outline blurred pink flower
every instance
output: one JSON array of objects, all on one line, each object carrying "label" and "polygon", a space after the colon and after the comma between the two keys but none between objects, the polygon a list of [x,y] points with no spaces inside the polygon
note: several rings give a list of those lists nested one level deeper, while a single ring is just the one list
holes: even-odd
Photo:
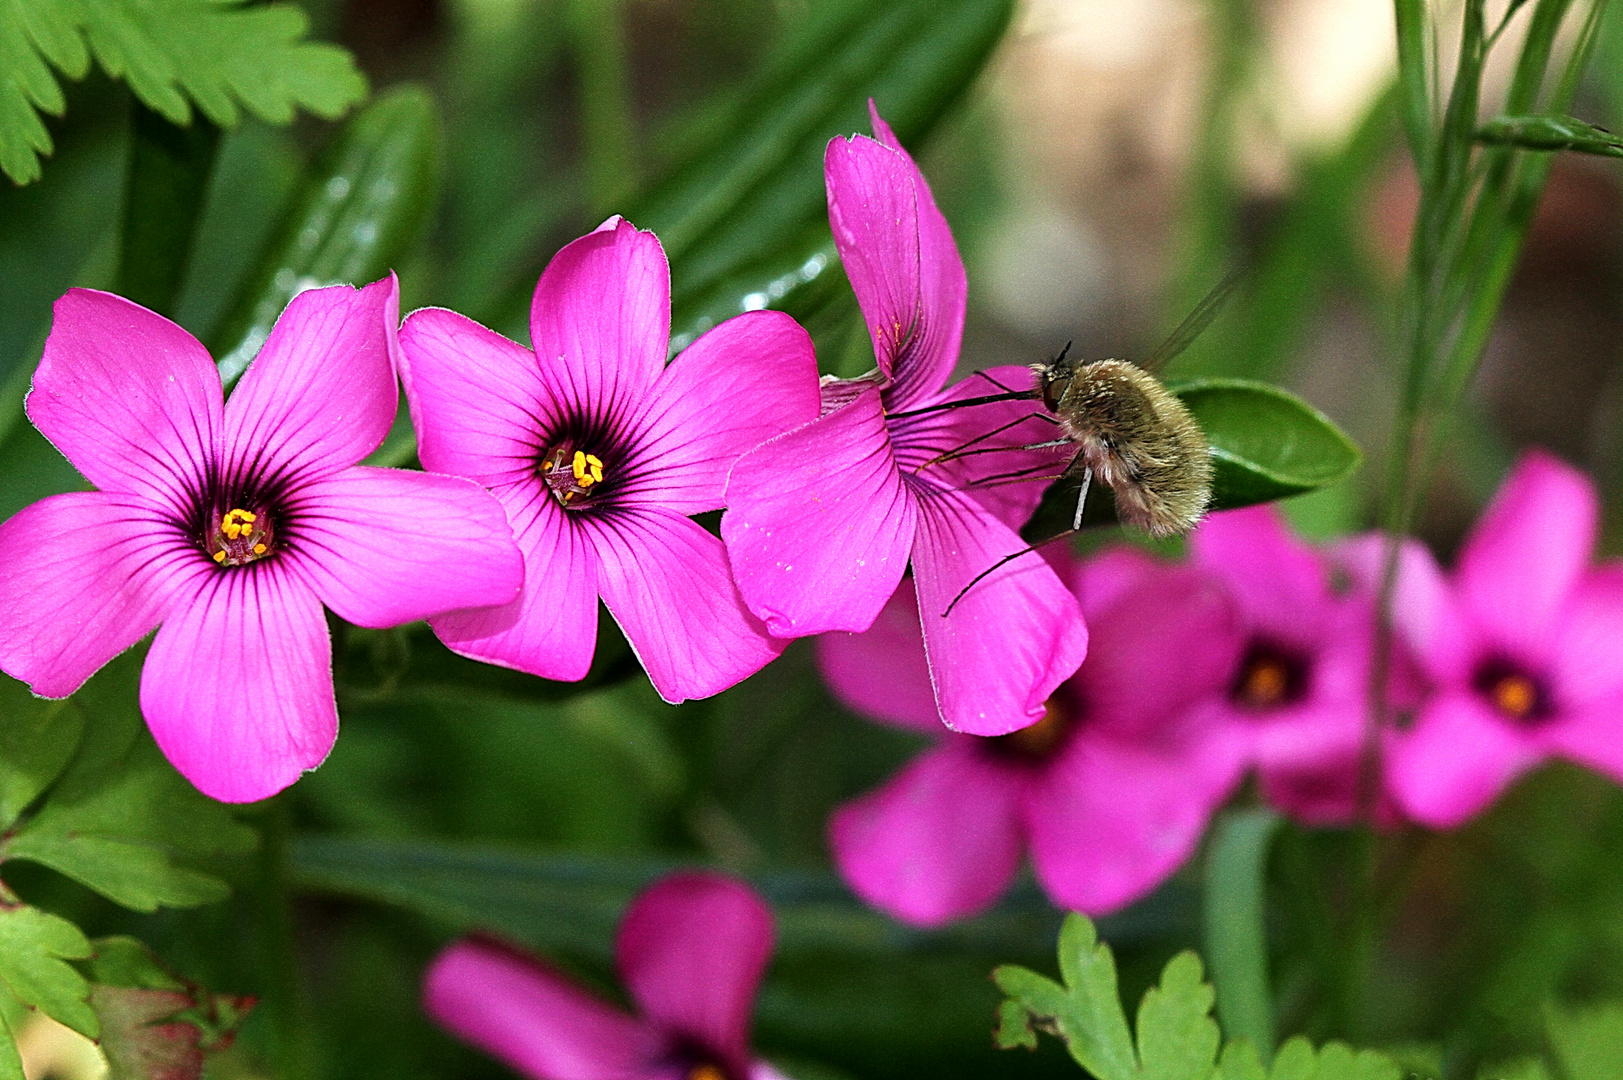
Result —
[{"label": "blurred pink flower", "polygon": [[1368,707],[1374,607],[1369,591],[1335,590],[1328,560],[1291,534],[1274,506],[1258,506],[1209,515],[1190,539],[1192,561],[1222,582],[1237,605],[1244,636],[1238,667],[1226,694],[1212,700],[1209,707],[1248,744],[1265,799],[1309,825],[1345,824],[1355,817],[1360,756]]},{"label": "blurred pink flower", "polygon": [[[1065,458],[1020,446],[1053,438],[1054,428],[1033,419],[1032,403],[1017,401],[955,409],[938,407],[952,400],[1032,387],[1032,371],[1012,366],[943,390],[958,358],[966,304],[965,274],[953,238],[924,178],[871,105],[875,137],[834,138],[825,158],[830,224],[873,342],[879,370],[861,379],[825,381],[822,417],[741,456],[729,479],[722,529],[744,600],[776,636],[793,637],[837,630],[866,631],[895,591],[910,561],[922,608],[922,632],[940,718],[951,729],[986,735],[1002,734],[1037,722],[1055,688],[1075,671],[1087,649],[1086,630],[1074,599],[1038,556],[1014,560],[975,586],[945,618],[943,614],[964,586],[1003,557],[1026,546],[1015,530],[1030,515],[1045,484],[998,481],[1061,471]],[[975,454],[941,461],[945,453],[974,446]]]},{"label": "blurred pink flower", "polygon": [[171,321],[117,296],[76,288],[61,298],[26,408],[32,421],[98,490],[56,495],[31,505],[0,526],[0,667],[46,697],[68,696],[99,668],[161,624],[142,671],[141,708],[163,752],[201,791],[225,801],[255,801],[279,791],[325,759],[338,730],[324,605],[357,626],[387,627],[462,607],[505,602],[518,591],[523,567],[499,505],[475,485],[450,477],[355,465],[384,440],[396,415],[397,285],[393,276],[358,290],[345,286],[306,291],[292,300],[226,404],[216,367],[200,343]]},{"label": "blurred pink flower", "polygon": [[690,872],[670,875],[650,887],[627,907],[616,941],[617,968],[640,1015],[631,1016],[583,989],[544,962],[473,938],[453,943],[434,960],[424,979],[424,1009],[447,1030],[535,1080],[781,1080],[779,1072],[751,1056],[748,1039],[753,1000],[773,946],[772,914],[763,901],[744,884],[714,873]]},{"label": "blurred pink flower", "polygon": [[[1490,804],[1513,779],[1550,756],[1567,757],[1623,782],[1623,562],[1590,566],[1599,511],[1593,487],[1581,473],[1547,454],[1533,450],[1522,457],[1464,543],[1454,572],[1445,578],[1424,546],[1411,542],[1403,550],[1393,617],[1403,640],[1431,684],[1429,695],[1408,724],[1385,739],[1387,782],[1405,812],[1423,824],[1443,828],[1460,825]],[[1348,564],[1371,587],[1378,581],[1384,540],[1368,535],[1347,543]]]},{"label": "blurred pink flower", "polygon": [[906,922],[930,927],[973,914],[992,905],[1012,881],[1028,846],[1038,881],[1056,904],[1096,915],[1114,910],[1145,894],[1176,870],[1195,849],[1210,816],[1235,788],[1245,767],[1246,741],[1208,705],[1228,692],[1243,638],[1234,607],[1217,583],[1193,567],[1164,565],[1124,548],[1095,558],[1072,575],[1091,629],[1090,653],[1074,677],[1056,689],[1039,724],[996,738],[940,734],[920,645],[913,589],[905,583],[866,634],[828,634],[817,640],[819,665],[837,696],[854,709],[892,724],[938,734],[938,742],[879,789],[839,808],[830,820],[829,838],[839,870],[863,900]]},{"label": "blurred pink flower", "polygon": [[[536,288],[530,316],[535,353],[449,310],[423,309],[409,316],[401,332],[404,380],[425,468],[478,481],[490,489],[506,510],[529,568],[521,595],[506,606],[431,619],[439,637],[457,653],[552,679],[577,680],[585,676],[594,654],[599,596],[621,627],[659,694],[670,702],[713,695],[758,670],[782,651],[785,643],[772,637],[740,600],[722,543],[688,516],[721,508],[727,474],[739,454],[818,415],[817,375],[809,336],[789,316],[767,310],[738,316],[712,329],[666,365],[670,317],[669,265],[656,237],[616,218],[563,248],[546,268]],[[753,466],[773,476],[769,460]]]}]

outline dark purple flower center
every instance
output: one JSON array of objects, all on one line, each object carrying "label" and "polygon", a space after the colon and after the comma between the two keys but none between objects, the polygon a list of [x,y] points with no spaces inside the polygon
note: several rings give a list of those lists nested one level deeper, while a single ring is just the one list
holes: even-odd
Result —
[{"label": "dark purple flower center", "polygon": [[1302,700],[1307,694],[1311,666],[1308,659],[1301,651],[1264,638],[1257,638],[1249,645],[1229,692],[1230,700],[1241,707],[1261,711],[1292,705]]},{"label": "dark purple flower center", "polygon": [[256,561],[272,553],[277,546],[272,514],[263,507],[253,510],[235,507],[213,517],[212,527],[204,538],[204,550],[216,564],[226,567],[243,566]]},{"label": "dark purple flower center", "polygon": [[1508,719],[1521,723],[1536,723],[1549,715],[1551,708],[1548,691],[1543,681],[1508,659],[1495,656],[1482,661],[1473,673],[1472,686],[1497,711]]},{"label": "dark purple flower center", "polygon": [[579,447],[574,439],[567,437],[552,446],[543,454],[536,470],[560,506],[570,509],[582,509],[591,503],[594,497],[604,493],[605,467],[602,458],[589,450]]},{"label": "dark purple flower center", "polygon": [[698,1041],[687,1036],[677,1036],[672,1047],[662,1064],[685,1080],[742,1080],[733,1069],[724,1064],[722,1058],[709,1050]]},{"label": "dark purple flower center", "polygon": [[1074,705],[1057,693],[1046,701],[1043,717],[1028,727],[1004,735],[987,738],[986,744],[995,756],[1024,763],[1040,763],[1052,759],[1067,742],[1075,727],[1077,718]]}]

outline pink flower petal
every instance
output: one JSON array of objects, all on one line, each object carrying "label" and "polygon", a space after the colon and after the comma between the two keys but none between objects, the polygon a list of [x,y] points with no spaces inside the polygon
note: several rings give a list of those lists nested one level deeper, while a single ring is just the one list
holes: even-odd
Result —
[{"label": "pink flower petal", "polygon": [[1552,661],[1552,688],[1563,705],[1580,705],[1616,697],[1623,689],[1623,563],[1611,563],[1586,574],[1573,590],[1556,633]]},{"label": "pink flower petal", "polygon": [[1085,617],[1096,618],[1134,588],[1152,580],[1165,569],[1166,564],[1152,557],[1139,548],[1119,544],[1103,550],[1084,561],[1072,571],[1071,578]]},{"label": "pink flower petal", "polygon": [[1030,725],[1043,717],[1047,698],[1079,667],[1088,651],[1088,634],[1077,601],[1039,554],[1029,554],[1004,564],[957,599],[962,589],[1003,557],[1027,547],[1019,535],[962,492],[919,492],[918,527],[912,557],[926,651],[943,721],[952,729],[976,735],[999,735]]},{"label": "pink flower petal", "polygon": [[538,283],[531,305],[532,339],[543,383],[554,399],[580,415],[605,414],[641,401],[664,367],[670,327],[670,289],[668,264],[657,237],[615,217],[599,229],[568,244],[549,262]]},{"label": "pink flower petal", "polygon": [[1019,767],[1003,765],[989,758],[987,749],[964,737],[922,754],[880,788],[838,808],[829,821],[830,847],[842,876],[865,902],[904,922],[930,928],[972,915],[992,906],[1012,882],[1020,864],[1022,830],[1018,819],[1023,777]]},{"label": "pink flower petal", "polygon": [[291,569],[339,616],[359,626],[387,627],[459,609],[511,603],[517,596],[524,577],[523,561],[500,503],[473,482],[450,476],[357,466],[300,486],[287,503],[292,520],[288,554]]},{"label": "pink flower petal", "polygon": [[[1199,705],[1224,698],[1228,690],[1241,644],[1241,633],[1232,603],[1216,583],[1190,566],[1166,567],[1120,596],[1113,605],[1089,620],[1092,634],[1088,659],[1077,679],[1088,721],[1123,737],[1154,738],[1167,731],[1173,719]],[[1176,673],[1176,677],[1153,677],[1157,673]]]},{"label": "pink flower petal", "polygon": [[870,389],[845,406],[741,456],[731,471],[726,495],[728,508],[721,526],[739,588],[749,606],[775,635],[788,638],[835,630],[860,631],[867,629],[903,578],[917,514],[892,457],[880,393]]},{"label": "pink flower petal", "polygon": [[1609,698],[1589,701],[1551,720],[1539,734],[1539,742],[1549,750],[1585,765],[1618,782],[1623,783],[1623,691],[1618,691]]},{"label": "pink flower petal", "polygon": [[[1406,539],[1400,552],[1398,578],[1392,613],[1395,626],[1425,672],[1437,681],[1458,683],[1469,680],[1472,666],[1480,657],[1479,636],[1429,550],[1417,541]],[[1382,534],[1366,534],[1343,542],[1335,550],[1335,559],[1350,573],[1359,587],[1371,599],[1379,594],[1387,540]]]},{"label": "pink flower petal", "polygon": [[217,569],[192,599],[169,614],[155,638],[142,671],[140,705],[159,747],[182,774],[204,793],[225,802],[253,802],[277,793],[323,761],[337,736],[337,718],[331,671],[331,645],[322,608],[314,593],[270,561],[241,568]]},{"label": "pink flower petal", "polygon": [[1479,626],[1499,644],[1520,656],[1543,658],[1549,655],[1550,637],[1562,608],[1589,564],[1597,527],[1598,507],[1594,488],[1583,474],[1548,454],[1533,450],[1522,457],[1472,531],[1461,551],[1456,576],[1461,600]]},{"label": "pink flower petal", "polygon": [[25,682],[40,696],[58,698],[70,695],[99,668],[153,630],[177,600],[198,589],[198,582],[217,570],[172,523],[170,512],[138,496],[100,492],[76,492],[51,496],[27,507],[0,525],[0,669]]},{"label": "pink flower petal", "polygon": [[904,580],[868,630],[859,634],[835,632],[816,638],[816,656],[819,669],[835,696],[849,708],[871,718],[931,734],[941,734],[941,722],[925,656],[915,591],[911,580]]},{"label": "pink flower petal", "polygon": [[967,282],[963,264],[948,224],[937,205],[927,181],[869,99],[869,113],[876,140],[898,153],[908,162],[914,185],[918,227],[920,306],[923,334],[908,347],[905,359],[899,360],[895,372],[896,383],[887,394],[887,404],[895,412],[917,403],[946,383],[958,359],[967,304]]},{"label": "pink flower petal", "polygon": [[839,254],[871,335],[879,370],[889,379],[900,377],[896,366],[913,341],[922,339],[920,233],[914,167],[905,154],[862,135],[831,139],[825,153],[825,177],[830,224]]},{"label": "pink flower petal", "polygon": [[685,515],[722,508],[729,471],[740,456],[770,439],[816,419],[819,414],[818,371],[810,337],[789,315],[764,309],[732,318],[704,334],[668,365],[650,393],[648,411],[638,422],[646,428],[640,454],[652,467],[635,470],[620,497],[650,501]]},{"label": "pink flower petal", "polygon": [[[1031,516],[1051,481],[1062,475],[1076,451],[1069,446],[1023,449],[1058,439],[1058,428],[1037,403],[1025,399],[943,409],[907,417],[892,407],[888,421],[899,466],[935,487],[965,491],[1007,524],[1019,529]],[[920,409],[944,403],[1004,393],[1003,388],[1030,390],[1035,376],[1030,368],[1005,365],[962,380],[944,392],[915,402]]]},{"label": "pink flower petal", "polygon": [[1122,741],[1093,734],[1085,726],[1072,743],[1027,791],[1024,805],[1036,876],[1049,896],[1059,905],[1095,915],[1111,912],[1147,894],[1179,868],[1194,851],[1212,814],[1236,787],[1244,769],[1237,743],[1214,732],[1164,743]]},{"label": "pink flower petal", "polygon": [[639,895],[628,908],[616,937],[616,962],[630,994],[648,1018],[663,1027],[695,1039],[734,1068],[742,1068],[748,1057],[748,1037],[754,998],[773,948],[773,917],[767,906],[747,885],[718,873],[686,872],[666,876]]},{"label": "pink flower petal", "polygon": [[1452,828],[1462,824],[1491,804],[1511,781],[1538,762],[1542,755],[1533,736],[1496,715],[1471,691],[1447,690],[1439,692],[1421,711],[1412,729],[1392,735],[1387,748],[1387,780],[1402,810],[1415,821],[1434,828]]},{"label": "pink flower petal", "polygon": [[99,489],[146,495],[183,514],[217,449],[223,427],[219,373],[204,347],[178,325],[123,298],[77,287],[56,300],[52,327],[26,403],[27,414],[43,434]]},{"label": "pink flower petal", "polygon": [[432,962],[423,980],[423,1007],[430,1017],[452,1034],[495,1057],[531,1080],[604,1080],[607,1076],[632,1080],[646,1076],[662,1049],[662,1037],[650,1026],[597,999],[542,962],[487,942],[466,939],[450,945]]},{"label": "pink flower petal", "polygon": [[398,401],[396,382],[398,305],[398,283],[392,274],[359,290],[344,285],[309,290],[294,297],[277,321],[267,341],[235,387],[226,406],[227,485],[247,475],[309,478],[328,474],[356,463],[382,443],[395,419]]},{"label": "pink flower petal", "polygon": [[590,668],[597,636],[598,560],[591,537],[571,513],[561,508],[539,479],[531,478],[493,489],[491,493],[502,504],[524,561],[523,585],[516,601],[501,606],[461,611],[430,618],[430,624],[445,646],[461,655],[559,681],[575,681],[584,677]]},{"label": "pink flower petal", "polygon": [[599,560],[598,589],[661,697],[671,703],[714,695],[751,675],[780,654],[787,643],[769,635],[764,625],[747,610],[735,586],[723,543],[687,517],[652,507],[617,507],[610,516],[586,518],[584,529],[592,534]]},{"label": "pink flower petal", "polygon": [[458,314],[441,309],[422,309],[410,314],[401,329],[402,376],[418,442],[418,455],[426,470],[474,479],[490,488],[531,476],[544,449],[540,445],[541,433],[553,424],[553,405],[542,385],[534,353]]},{"label": "pink flower petal", "polygon": [[1190,546],[1195,562],[1217,576],[1228,588],[1250,627],[1293,641],[1314,640],[1333,600],[1326,566],[1315,551],[1290,533],[1275,505],[1261,505],[1209,515],[1191,537]]}]

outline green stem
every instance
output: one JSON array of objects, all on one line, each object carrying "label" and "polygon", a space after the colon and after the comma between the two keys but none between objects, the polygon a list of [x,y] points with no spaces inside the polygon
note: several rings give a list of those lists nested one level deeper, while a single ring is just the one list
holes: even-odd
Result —
[{"label": "green stem", "polygon": [[132,107],[129,166],[126,182],[121,251],[115,287],[116,292],[163,315],[172,315],[180,293],[219,144],[220,129],[199,114],[188,127],[179,127],[136,100]]},{"label": "green stem", "polygon": [[1217,998],[1218,1015],[1226,1038],[1249,1038],[1265,1064],[1271,1062],[1276,1043],[1266,937],[1265,890],[1268,851],[1282,819],[1267,809],[1250,809],[1224,814],[1215,828],[1206,866],[1205,913],[1205,949]]},{"label": "green stem", "polygon": [[271,1030],[271,1063],[274,1076],[281,1080],[306,1080],[313,1075],[303,1034],[303,1009],[289,891],[290,808],[284,797],[275,797],[267,808],[263,821],[257,896],[260,948],[265,991],[263,1004]]}]

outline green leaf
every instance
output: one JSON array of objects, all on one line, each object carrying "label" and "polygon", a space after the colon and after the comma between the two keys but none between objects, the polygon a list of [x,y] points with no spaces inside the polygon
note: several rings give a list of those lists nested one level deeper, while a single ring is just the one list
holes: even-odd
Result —
[{"label": "green leaf", "polygon": [[1623,1002],[1613,1001],[1572,1010],[1550,1009],[1546,1021],[1548,1035],[1566,1080],[1623,1080]]},{"label": "green leaf", "polygon": [[1038,1025],[1055,1032],[1065,1041],[1074,1059],[1101,1080],[1134,1080],[1140,1073],[1118,993],[1114,958],[1108,946],[1098,940],[1093,922],[1078,913],[1067,917],[1059,941],[1059,960],[1064,986],[1026,969],[1006,964],[994,970],[993,979],[1000,989],[1029,1012]]},{"label": "green leaf", "polygon": [[1168,384],[1195,416],[1210,442],[1215,472],[1212,510],[1231,509],[1299,494],[1334,484],[1350,475],[1362,461],[1358,447],[1332,421],[1295,395],[1269,384],[1240,379],[1211,378]]},{"label": "green leaf", "polygon": [[2,1010],[0,1010],[0,1080],[27,1080],[16,1044],[15,1037]]},{"label": "green leaf", "polygon": [[0,845],[0,859],[26,859],[51,867],[125,906],[143,912],[163,906],[191,906],[220,900],[230,891],[222,880],[182,864],[187,861],[249,851],[257,840],[253,830],[236,821],[223,805],[200,794],[166,762],[136,711],[133,677],[139,661],[128,653],[105,670],[73,699],[88,715],[85,731],[73,763],[47,794],[42,805]]},{"label": "green leaf", "polygon": [[0,833],[4,833],[65,768],[78,746],[84,723],[83,712],[69,703],[35,698],[22,683],[0,675]]},{"label": "green leaf", "polygon": [[1205,946],[1217,994],[1217,1010],[1230,1037],[1249,1040],[1266,1060],[1271,1059],[1275,1040],[1269,977],[1264,904],[1264,891],[1268,849],[1282,818],[1265,808],[1228,812],[1218,819],[1207,856],[1205,902]]},{"label": "green leaf", "polygon": [[1141,1075],[1146,1080],[1200,1080],[1210,1075],[1217,1056],[1220,1038],[1217,1025],[1209,1016],[1215,999],[1213,988],[1204,981],[1201,960],[1192,952],[1185,951],[1176,956],[1166,965],[1159,985],[1147,991],[1140,1005],[1136,1026]]},{"label": "green leaf", "polygon": [[64,98],[47,61],[72,80],[84,77],[92,56],[109,75],[126,80],[139,100],[177,125],[189,124],[194,103],[215,125],[234,126],[244,109],[269,123],[288,124],[299,108],[332,119],[366,96],[366,81],[346,51],[334,45],[304,41],[309,19],[298,6],[282,3],[249,6],[235,0],[0,0],[0,131],[0,168],[17,183],[28,183],[41,175],[38,155],[51,153],[52,142],[36,111],[60,115],[65,109]]},{"label": "green leaf", "polygon": [[276,238],[250,278],[245,292],[213,344],[224,382],[230,384],[247,368],[289,300],[304,289],[341,283],[362,284],[380,278],[405,251],[427,223],[436,191],[440,129],[437,108],[426,89],[408,84],[390,89],[353,117],[314,165],[290,214],[273,233]]},{"label": "green leaf", "polygon": [[89,983],[66,961],[87,958],[91,953],[90,943],[75,924],[27,905],[0,906],[0,980],[18,999],[90,1038],[96,1038],[101,1028],[88,1002]]},{"label": "green leaf", "polygon": [[1235,1040],[1225,1046],[1219,1064],[1217,1080],[1400,1080],[1403,1074],[1397,1065],[1386,1057],[1373,1051],[1355,1051],[1342,1042],[1329,1042],[1317,1051],[1305,1037],[1295,1036],[1281,1045],[1271,1071],[1264,1068],[1253,1045],[1246,1039]]},{"label": "green leaf", "polygon": [[1508,145],[1530,150],[1555,151],[1566,150],[1602,156],[1623,157],[1623,140],[1604,129],[1569,116],[1501,116],[1487,121],[1477,129],[1477,141],[1492,145]]},{"label": "green leaf", "polygon": [[1098,1080],[1400,1080],[1400,1069],[1386,1057],[1372,1052],[1355,1052],[1341,1043],[1329,1043],[1318,1052],[1299,1036],[1282,1045],[1271,1071],[1265,1069],[1254,1045],[1247,1038],[1230,1042],[1218,1058],[1219,1028],[1210,1016],[1215,993],[1203,979],[1200,959],[1190,951],[1175,956],[1164,968],[1160,984],[1147,991],[1138,1011],[1136,1053],[1130,1040],[1119,999],[1114,961],[1109,947],[1098,942],[1092,923],[1075,913],[1068,918],[1060,940],[1059,955],[1063,986],[1027,969],[1005,964],[994,972],[995,983],[1009,996],[1000,1009],[999,1046],[1031,1045],[1033,1026],[1061,1037],[1076,1060]]},{"label": "green leaf", "polygon": [[183,128],[137,102],[133,105],[118,273],[113,291],[167,317],[173,316],[204,205],[220,139],[220,128],[205,120]]}]

